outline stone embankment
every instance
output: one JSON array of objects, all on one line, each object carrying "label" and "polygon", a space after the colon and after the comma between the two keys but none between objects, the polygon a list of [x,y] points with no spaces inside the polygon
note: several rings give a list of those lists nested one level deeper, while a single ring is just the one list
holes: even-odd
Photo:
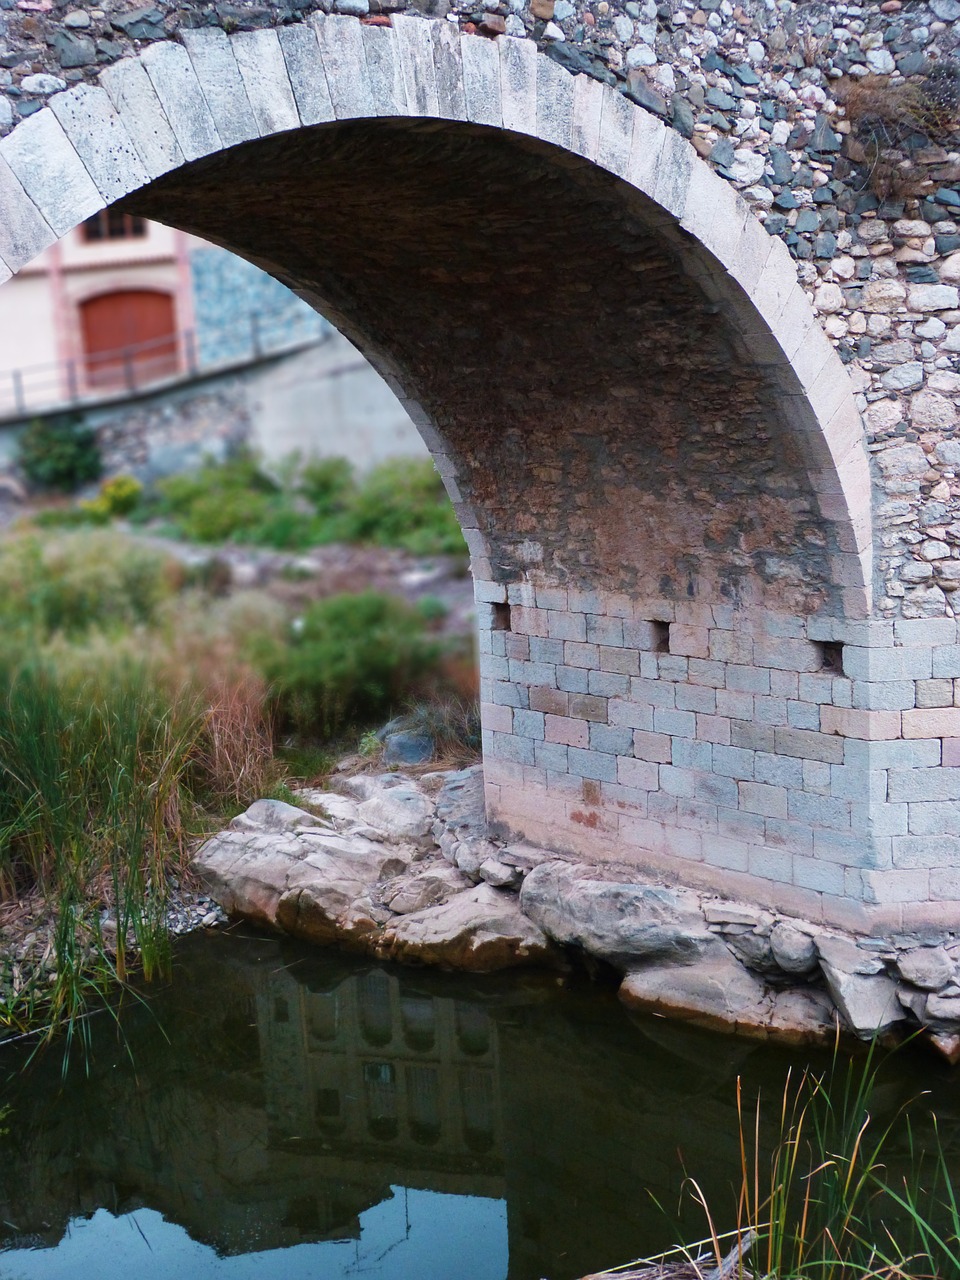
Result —
[{"label": "stone embankment", "polygon": [[259,801],[201,848],[194,864],[207,890],[228,914],[303,939],[408,963],[485,973],[522,964],[565,968],[577,955],[606,963],[623,975],[619,995],[627,1006],[749,1036],[799,1044],[829,1041],[839,1027],[863,1039],[920,1032],[951,1063],[960,1062],[960,932],[910,934],[882,940],[845,934],[705,893],[638,880],[635,869],[583,865],[568,855],[490,838],[485,827],[481,765],[463,771],[424,774],[418,781],[399,773],[339,778],[336,792],[303,792],[303,799],[324,816],[275,801]]}]

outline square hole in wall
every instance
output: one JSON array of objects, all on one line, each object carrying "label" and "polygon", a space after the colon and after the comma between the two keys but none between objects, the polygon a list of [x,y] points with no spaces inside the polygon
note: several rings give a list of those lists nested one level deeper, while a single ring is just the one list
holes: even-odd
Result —
[{"label": "square hole in wall", "polygon": [[653,648],[654,652],[663,653],[670,653],[670,622],[653,620],[650,624],[653,631]]},{"label": "square hole in wall", "polygon": [[819,646],[821,653],[821,671],[833,673],[843,675],[843,645],[839,642],[821,642]]},{"label": "square hole in wall", "polygon": [[492,606],[492,615],[491,630],[507,631],[511,630],[510,604],[506,603],[494,603]]}]

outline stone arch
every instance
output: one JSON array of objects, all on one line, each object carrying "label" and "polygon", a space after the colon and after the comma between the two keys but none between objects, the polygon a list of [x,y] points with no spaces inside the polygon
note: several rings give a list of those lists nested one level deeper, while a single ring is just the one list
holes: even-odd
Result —
[{"label": "stone arch", "polygon": [[[222,242],[263,266],[325,312],[356,342],[397,392],[424,436],[456,506],[470,547],[480,612],[489,808],[504,826],[603,857],[629,844],[641,859],[686,867],[703,882],[730,888],[797,885],[797,851],[779,844],[729,772],[708,807],[743,819],[706,852],[691,787],[714,778],[711,749],[737,751],[714,694],[726,663],[747,674],[759,664],[771,700],[770,671],[817,674],[837,627],[871,615],[870,480],[860,418],[845,370],[817,322],[783,243],[765,234],[746,205],[675,132],[604,84],[565,72],[526,40],[461,35],[455,25],[396,15],[388,28],[316,13],[305,23],[229,36],[215,27],[191,30],[104,69],[99,82],[59,93],[0,142],[0,277],[6,277],[84,218],[112,202]],[[485,191],[495,191],[504,216],[486,215],[484,236],[471,223]],[[661,707],[651,684],[666,680],[689,691]],[[852,843],[850,805],[838,849]]]}]

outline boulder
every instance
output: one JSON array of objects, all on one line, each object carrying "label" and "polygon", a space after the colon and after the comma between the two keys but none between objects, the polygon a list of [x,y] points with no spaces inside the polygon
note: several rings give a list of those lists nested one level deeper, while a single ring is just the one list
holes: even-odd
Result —
[{"label": "boulder", "polygon": [[474,972],[490,972],[523,964],[558,965],[558,957],[547,936],[520,912],[516,895],[482,884],[457,895],[443,905],[405,916],[396,924],[384,929],[378,952],[388,958],[405,963],[414,962]]},{"label": "boulder", "polygon": [[780,921],[773,928],[770,935],[770,942],[773,958],[780,969],[787,974],[798,976],[806,976],[816,971],[818,961],[817,950],[813,939],[809,934],[794,926]]},{"label": "boulder", "polygon": [[869,1040],[904,1020],[904,1012],[898,998],[897,983],[883,973],[865,975],[839,967],[821,958],[821,966],[830,994],[845,1020],[858,1037]]},{"label": "boulder", "polygon": [[434,806],[430,799],[409,782],[388,787],[382,786],[360,804],[358,810],[358,819],[381,832],[387,840],[412,843],[421,848],[432,848],[435,844],[432,830],[434,819]]},{"label": "boulder", "polygon": [[435,742],[429,734],[412,730],[401,730],[387,734],[384,741],[383,763],[389,765],[419,765],[427,763],[433,759],[435,752]]},{"label": "boulder", "polygon": [[691,963],[710,951],[728,955],[721,941],[708,930],[703,915],[672,890],[658,886],[598,879],[598,869],[562,862],[548,862],[532,869],[524,880],[519,900],[522,912],[556,942],[575,946],[622,969],[634,969],[641,960],[669,961],[674,964]]},{"label": "boulder", "polygon": [[380,899],[389,910],[396,914],[412,914],[443,903],[457,894],[470,888],[473,884],[462,872],[444,863],[433,863],[412,875],[398,877],[385,883],[381,888]]},{"label": "boulder", "polygon": [[312,813],[282,801],[270,799],[262,799],[255,802],[242,814],[233,819],[230,824],[230,829],[237,831],[287,831],[302,828],[316,828],[330,824]]},{"label": "boulder", "polygon": [[902,953],[898,958],[897,964],[901,977],[914,986],[926,991],[940,991],[955,978],[955,966],[953,960],[943,947],[920,947]]}]

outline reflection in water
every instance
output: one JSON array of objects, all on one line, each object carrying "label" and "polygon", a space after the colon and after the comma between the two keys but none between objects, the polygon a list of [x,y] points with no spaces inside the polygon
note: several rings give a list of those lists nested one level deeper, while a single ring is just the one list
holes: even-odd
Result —
[{"label": "reflection in water", "polygon": [[[779,1096],[790,1058],[729,1037],[712,1038],[656,1020],[634,1024],[601,988],[556,992],[555,979],[512,975],[481,980],[387,969],[262,938],[189,940],[177,981],[146,1010],[132,1008],[123,1019],[134,1065],[103,1018],[89,1079],[78,1071],[62,1094],[55,1052],[33,1065],[15,1094],[11,1133],[0,1141],[0,1276],[111,1280],[114,1276],[271,1277],[370,1275],[388,1280],[563,1280],[702,1234],[702,1222],[691,1210],[683,1220],[667,1221],[644,1189],[672,1208],[685,1170],[698,1177],[714,1204],[728,1205],[737,1166],[735,1078]],[[891,1106],[916,1089],[907,1057],[888,1087]],[[946,1093],[937,1103],[949,1141],[957,1114]]]}]

